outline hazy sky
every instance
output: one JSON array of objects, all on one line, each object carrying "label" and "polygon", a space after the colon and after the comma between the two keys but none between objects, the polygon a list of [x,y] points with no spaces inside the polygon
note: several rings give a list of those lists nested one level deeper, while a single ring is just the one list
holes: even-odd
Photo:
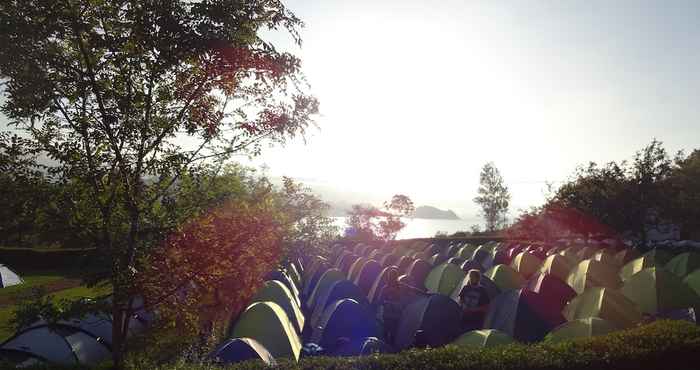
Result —
[{"label": "hazy sky", "polygon": [[541,203],[544,181],[561,181],[571,174],[577,164],[627,159],[656,137],[672,152],[700,147],[700,96],[700,1],[452,1],[367,1],[299,0],[286,2],[307,24],[301,56],[310,82],[321,103],[320,131],[307,142],[267,151],[258,163],[266,163],[271,174],[308,178],[357,191],[368,191],[384,197],[399,192],[408,194],[418,203],[449,207],[468,217],[475,213],[473,202],[480,168],[486,161],[494,161],[512,190],[514,210]]},{"label": "hazy sky", "polygon": [[477,189],[480,166],[493,160],[511,188],[514,210],[541,203],[544,181],[560,181],[569,176],[578,164],[627,159],[655,137],[663,141],[670,152],[700,147],[700,73],[700,1],[584,1],[352,0],[293,0],[286,3],[308,25],[302,32],[304,44],[300,53],[308,79],[321,102],[320,129],[308,138],[308,143],[294,142],[283,149],[272,148],[254,163],[267,165],[272,176],[287,175],[354,192],[367,192],[380,199],[400,192],[411,196],[416,203],[451,208],[470,219],[476,212],[472,201]]}]

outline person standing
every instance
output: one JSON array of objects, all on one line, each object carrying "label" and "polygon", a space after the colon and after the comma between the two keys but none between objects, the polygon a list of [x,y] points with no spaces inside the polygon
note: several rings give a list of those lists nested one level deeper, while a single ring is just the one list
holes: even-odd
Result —
[{"label": "person standing", "polygon": [[459,293],[460,305],[463,311],[462,323],[463,331],[468,331],[482,328],[487,310],[490,302],[487,290],[481,284],[481,272],[476,269],[468,270],[467,278],[467,282]]},{"label": "person standing", "polygon": [[387,272],[387,283],[382,289],[380,296],[380,303],[381,301],[379,316],[383,324],[386,342],[393,346],[394,342],[395,336],[398,327],[402,312],[402,299],[401,288],[397,271],[394,269],[389,269]]}]

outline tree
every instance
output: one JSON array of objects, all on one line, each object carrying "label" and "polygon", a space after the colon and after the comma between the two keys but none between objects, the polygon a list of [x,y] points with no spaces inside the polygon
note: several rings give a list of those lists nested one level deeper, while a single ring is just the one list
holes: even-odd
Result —
[{"label": "tree", "polygon": [[491,161],[483,166],[480,176],[480,185],[478,189],[478,196],[474,198],[474,202],[478,204],[481,208],[481,214],[485,220],[485,228],[487,232],[492,232],[505,226],[507,221],[507,214],[511,197],[508,189],[499,171]]},{"label": "tree", "polygon": [[180,180],[212,164],[216,169],[233,154],[259,155],[263,142],[280,143],[305,132],[318,110],[318,101],[307,92],[297,56],[280,51],[261,37],[262,30],[285,30],[297,44],[301,44],[298,32],[303,23],[278,0],[216,1],[63,1],[31,0],[0,3],[0,74],[7,98],[1,109],[26,140],[28,148],[49,157],[51,181],[76,184],[87,191],[96,218],[85,224],[99,237],[98,247],[106,267],[91,283],[107,279],[113,288],[111,312],[113,319],[112,349],[115,366],[121,368],[134,296],[140,293],[137,282],[148,267],[150,251],[176,226],[162,221],[176,218],[187,219],[192,215],[168,216],[165,203]]},{"label": "tree", "polygon": [[393,196],[390,201],[384,203],[382,210],[373,206],[357,205],[353,205],[346,220],[347,225],[352,232],[353,238],[366,241],[379,239],[385,241],[394,240],[400,230],[404,228],[406,224],[400,219],[403,217],[408,217],[414,213],[415,209],[414,205],[410,198],[405,195],[398,194]]},{"label": "tree", "polygon": [[700,239],[700,150],[696,149],[690,154],[686,156],[680,153],[675,160],[674,167],[668,178],[665,188],[669,202],[665,208],[664,216],[671,218],[680,225],[686,239],[692,239],[696,240]]}]

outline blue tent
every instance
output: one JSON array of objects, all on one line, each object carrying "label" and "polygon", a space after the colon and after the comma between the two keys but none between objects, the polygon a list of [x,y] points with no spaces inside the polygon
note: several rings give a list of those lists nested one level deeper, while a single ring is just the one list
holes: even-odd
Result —
[{"label": "blue tent", "polygon": [[343,299],[330,305],[325,310],[318,326],[314,327],[311,341],[317,343],[327,351],[327,353],[331,353],[335,351],[339,338],[346,338],[351,341],[369,337],[378,337],[380,333],[378,324],[373,314],[364,306],[352,299]]},{"label": "blue tent", "polygon": [[414,259],[408,256],[402,256],[396,264],[397,268],[398,266],[398,271],[399,275],[401,275],[407,273],[414,260]]},{"label": "blue tent", "polygon": [[382,265],[382,266],[386,267],[391,266],[395,266],[398,262],[401,257],[400,255],[396,254],[391,254],[384,256],[384,258],[380,261]]},{"label": "blue tent", "polygon": [[491,302],[484,324],[484,328],[497,329],[509,335],[518,341],[529,342],[542,340],[550,331],[565,321],[557,306],[552,304],[549,298],[542,294],[525,289],[511,290],[502,293]]},{"label": "blue tent", "polygon": [[311,315],[310,322],[312,328],[315,328],[319,323],[326,308],[335,302],[343,299],[350,298],[363,305],[367,306],[369,304],[364,292],[360,290],[361,289],[348,280],[340,280],[331,284],[331,287],[327,290],[316,301]]},{"label": "blue tent", "polygon": [[261,360],[270,366],[276,366],[277,364],[274,358],[262,344],[251,338],[237,338],[227,340],[214,350],[208,357],[213,361],[222,364],[228,364],[257,359]]},{"label": "blue tent", "polygon": [[423,331],[423,336],[424,344],[431,347],[437,347],[449,343],[457,337],[460,333],[461,325],[462,311],[458,304],[447,296],[436,294],[431,294],[419,298],[405,307],[402,314],[395,338],[394,347],[398,350],[402,350],[413,346],[416,335],[419,330]]},{"label": "blue tent", "polygon": [[365,294],[369,293],[375,280],[382,271],[382,267],[380,263],[373,260],[369,260],[362,267],[360,272],[354,282]]},{"label": "blue tent", "polygon": [[354,340],[350,340],[345,338],[341,338],[340,342],[331,355],[335,356],[347,357],[352,356],[365,356],[377,353],[391,353],[392,351],[391,347],[383,341],[375,337],[370,337],[366,338],[362,338]]},{"label": "blue tent", "polygon": [[320,262],[315,268],[315,270],[308,280],[305,282],[301,296],[304,299],[301,301],[305,301],[311,294],[315,288],[318,282],[321,277],[330,267],[329,263],[324,262]]}]

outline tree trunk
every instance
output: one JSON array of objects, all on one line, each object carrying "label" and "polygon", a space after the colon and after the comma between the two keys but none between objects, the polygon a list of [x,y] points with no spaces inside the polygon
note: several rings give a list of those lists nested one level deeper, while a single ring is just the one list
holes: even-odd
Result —
[{"label": "tree trunk", "polygon": [[112,356],[114,368],[120,370],[124,368],[124,360],[125,334],[123,330],[124,312],[119,306],[115,296],[115,300],[113,301],[112,318]]}]

